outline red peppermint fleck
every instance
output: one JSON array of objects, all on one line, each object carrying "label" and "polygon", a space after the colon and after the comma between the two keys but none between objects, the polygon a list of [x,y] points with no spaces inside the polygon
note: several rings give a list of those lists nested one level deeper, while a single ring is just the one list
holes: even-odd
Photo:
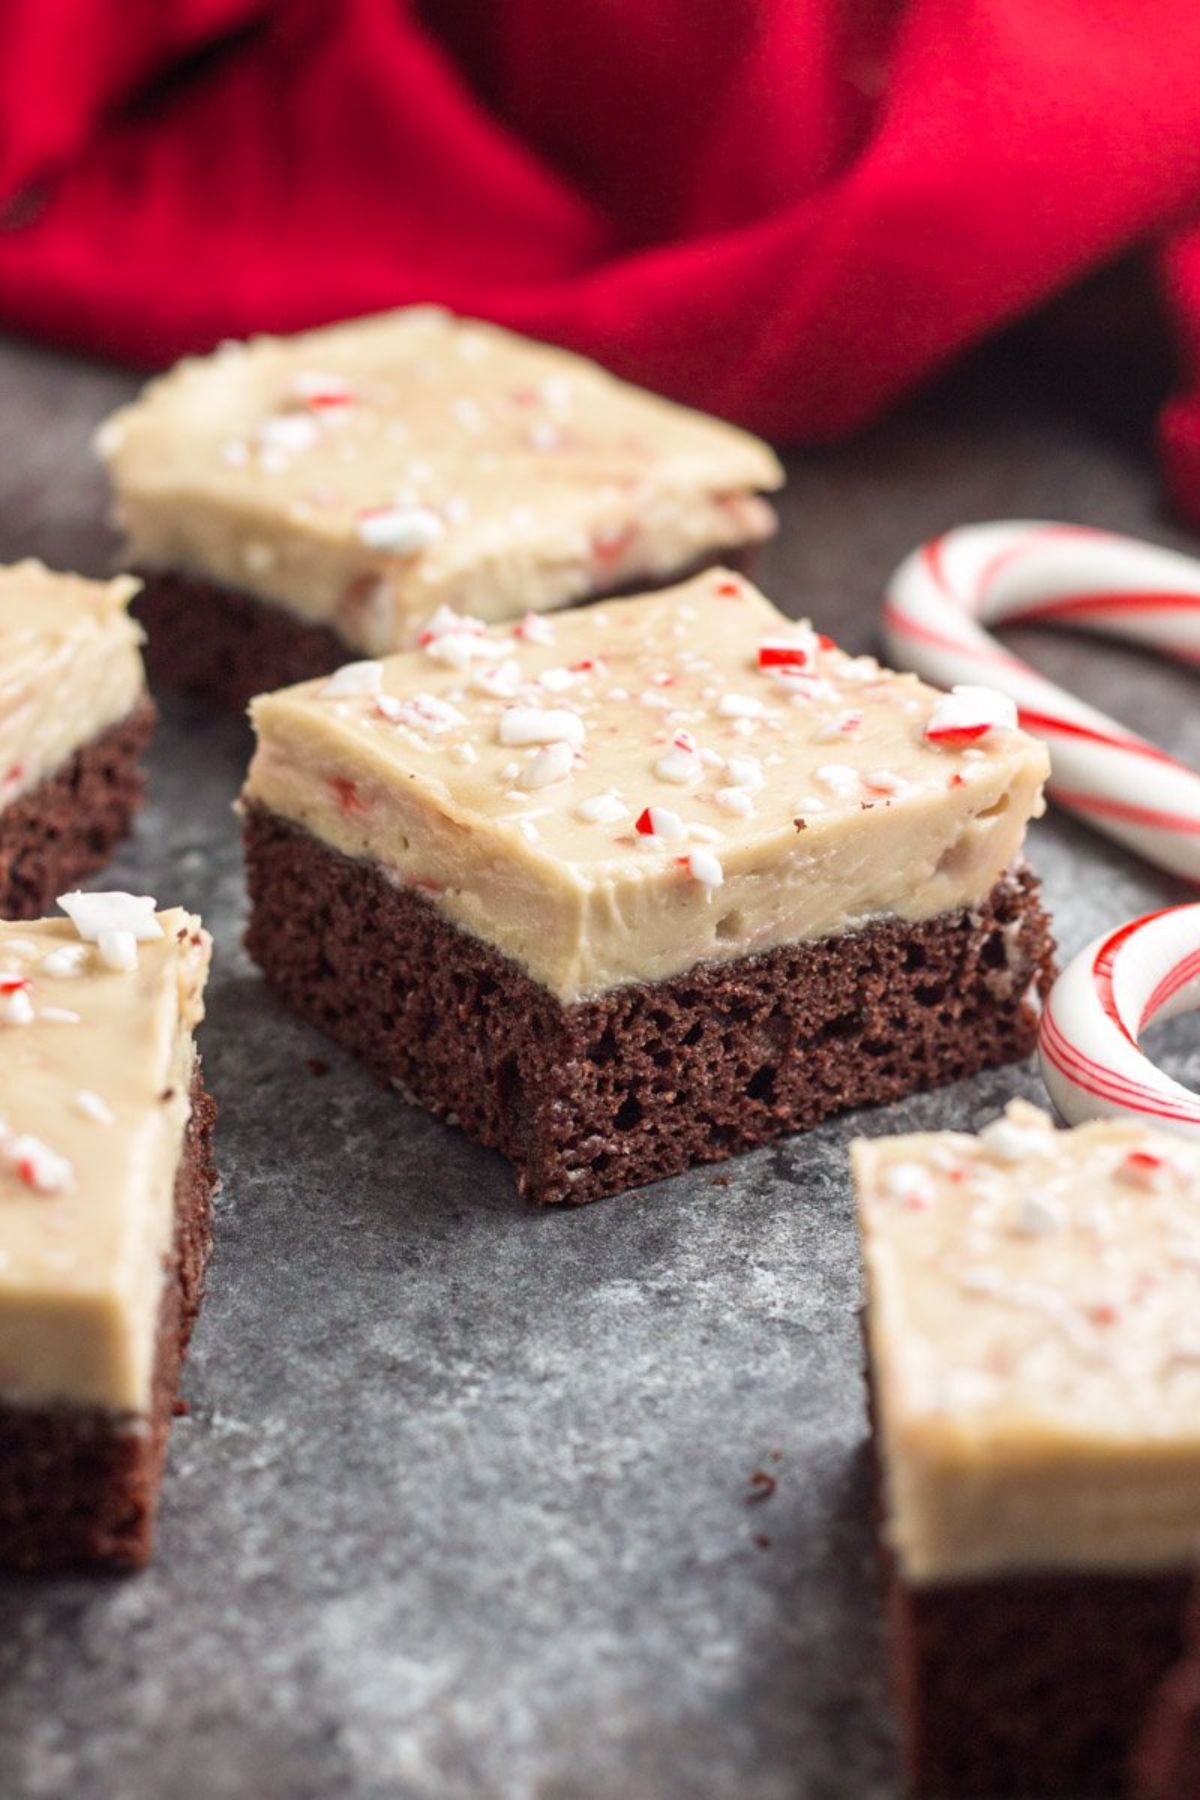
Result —
[{"label": "red peppermint fleck", "polygon": [[960,772],[956,772],[950,776],[947,786],[951,790],[953,790],[966,785],[964,776]]},{"label": "red peppermint fleck", "polygon": [[672,741],[674,746],[684,751],[694,753],[697,747],[694,737],[684,729],[677,731]]},{"label": "red peppermint fleck", "polygon": [[16,1172],[21,1182],[28,1187],[36,1187],[37,1183],[36,1176],[36,1168],[34,1160],[31,1156],[24,1156],[16,1162]]},{"label": "red peppermint fleck", "polygon": [[572,672],[589,672],[593,670],[595,666],[595,662],[593,658],[583,658],[569,665]]},{"label": "red peppermint fleck", "polygon": [[808,652],[803,646],[768,642],[760,646],[758,656],[759,667],[766,668],[780,666],[804,667],[809,661]]},{"label": "red peppermint fleck", "polygon": [[1163,1166],[1163,1159],[1152,1152],[1135,1150],[1128,1153],[1125,1160],[1128,1167],[1136,1172],[1157,1173]]},{"label": "red peppermint fleck", "polygon": [[635,527],[630,526],[619,529],[601,530],[593,534],[591,548],[593,561],[602,567],[617,562],[630,548],[636,535]]},{"label": "red peppermint fleck", "polygon": [[717,596],[728,598],[740,598],[742,590],[736,582],[730,581],[723,581],[716,584],[715,592]]},{"label": "red peppermint fleck", "polygon": [[817,633],[817,642],[818,648],[822,651],[829,651],[837,648],[836,641],[831,637],[825,634]]},{"label": "red peppermint fleck", "polygon": [[305,403],[310,409],[321,410],[345,407],[353,404],[354,397],[348,388],[331,388],[310,392],[304,396]]},{"label": "red peppermint fleck", "polygon": [[1112,1302],[1100,1302],[1092,1305],[1086,1309],[1088,1318],[1096,1325],[1105,1326],[1116,1323],[1119,1316],[1118,1308]]},{"label": "red peppermint fleck", "polygon": [[650,808],[646,806],[635,821],[635,831],[642,835],[654,835],[654,830]]},{"label": "red peppermint fleck", "polygon": [[327,777],[327,784],[333,792],[341,811],[348,816],[360,816],[366,813],[367,809],[355,783],[350,779],[339,776]]},{"label": "red peppermint fleck", "polygon": [[27,978],[18,976],[0,978],[0,995],[9,995],[29,989],[30,983]]},{"label": "red peppermint fleck", "polygon": [[988,721],[977,724],[961,726],[934,727],[927,730],[926,735],[928,741],[949,748],[960,748],[970,745],[988,733],[992,728],[992,721]]}]

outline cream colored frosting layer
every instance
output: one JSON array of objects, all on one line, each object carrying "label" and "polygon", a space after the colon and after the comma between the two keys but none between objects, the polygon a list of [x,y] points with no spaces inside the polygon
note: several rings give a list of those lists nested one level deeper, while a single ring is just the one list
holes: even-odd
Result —
[{"label": "cream colored frosting layer", "polygon": [[924,1584],[1043,1570],[1150,1570],[1192,1566],[1200,1543],[1200,1155],[1182,1142],[1122,1121],[1057,1132],[1045,1114],[1019,1102],[978,1137],[935,1134],[856,1142],[853,1152],[868,1288],[868,1328],[892,1546],[907,1581]]},{"label": "cream colored frosting layer", "polygon": [[[65,1403],[143,1415],[149,1410],[164,1261],[173,1243],[174,1183],[190,1108],[194,1027],[200,1019],[211,944],[196,918],[179,909],[158,914],[164,936],[139,945],[135,969],[111,970],[66,920],[0,924],[0,1397],[7,1403]],[[28,981],[18,1008],[7,993],[14,978]]]},{"label": "cream colored frosting layer", "polygon": [[127,716],[146,695],[139,647],[141,635],[126,609],[139,584],[125,576],[104,584],[50,571],[37,561],[29,560],[0,570],[0,807],[6,804],[54,772],[76,750]]},{"label": "cream colored frosting layer", "polygon": [[350,646],[378,655],[409,644],[412,625],[441,603],[494,620],[557,607],[591,591],[672,574],[714,551],[758,541],[774,531],[774,514],[757,493],[779,487],[783,474],[768,447],[743,432],[635,389],[575,356],[433,308],[413,308],[297,336],[227,345],[209,358],[185,361],[106,422],[96,440],[115,487],[128,560],[137,566],[188,572],[242,589],[337,630]]},{"label": "cream colored frosting layer", "polygon": [[851,930],[883,915],[917,920],[981,900],[1017,856],[1048,767],[1044,749],[1017,730],[994,729],[965,751],[931,745],[923,735],[938,696],[911,676],[894,675],[819,642],[807,626],[787,621],[749,583],[721,571],[659,593],[494,630],[430,628],[425,646],[337,678],[258,698],[251,709],[259,742],[243,794],[350,856],[375,860],[395,881],[415,887],[454,923],[490,943],[564,1001],[789,943]]}]

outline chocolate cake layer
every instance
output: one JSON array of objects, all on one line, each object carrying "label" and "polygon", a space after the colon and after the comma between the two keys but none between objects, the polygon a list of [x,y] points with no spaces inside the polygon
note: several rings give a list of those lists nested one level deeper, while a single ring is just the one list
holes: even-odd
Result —
[{"label": "chocolate cake layer", "polygon": [[215,1107],[198,1068],[192,1086],[192,1109],[175,1186],[175,1239],[164,1281],[158,1329],[151,1416],[148,1420],[118,1418],[97,1409],[0,1405],[0,1567],[37,1571],[92,1565],[126,1570],[144,1565],[151,1551],[158,1495],[182,1363],[202,1297],[204,1274],[211,1244],[211,1198],[217,1177],[211,1149]]},{"label": "chocolate cake layer", "polygon": [[1164,1680],[1154,1699],[1134,1757],[1134,1800],[1200,1800],[1200,1591],[1193,1590],[1185,1654]]},{"label": "chocolate cake layer", "polygon": [[63,766],[0,811],[0,916],[11,919],[36,919],[52,911],[56,895],[77,886],[82,878],[105,865],[129,830],[142,801],[144,777],[138,762],[156,721],[154,707],[147,701],[124,719],[78,750]]},{"label": "chocolate cake layer", "polygon": [[1053,947],[1035,878],[1026,871],[1003,880],[977,910],[945,914],[922,924],[882,921],[855,933],[699,967],[659,983],[618,987],[598,998],[565,1006],[493,949],[449,924],[421,894],[394,885],[375,865],[346,858],[273,814],[251,805],[244,820],[251,909],[246,945],[281,999],[439,1117],[452,1118],[475,1140],[500,1150],[515,1165],[519,1192],[536,1201],[586,1202],[749,1149],[849,1108],[899,1098],[1026,1055],[1035,1045],[1038,996],[1053,978]]},{"label": "chocolate cake layer", "polygon": [[[914,1795],[980,1797],[1051,1795],[1098,1799],[1128,1793],[1131,1752],[1151,1700],[1180,1651],[1189,1576],[1056,1573],[911,1589],[891,1573],[888,1606],[893,1668],[908,1780]],[[1172,1800],[1185,1800],[1187,1790],[1172,1788],[1168,1790]]]},{"label": "chocolate cake layer", "polygon": [[[139,574],[144,584],[130,609],[148,633],[144,656],[151,686],[192,692],[226,709],[241,713],[254,696],[321,676],[365,654],[326,625],[309,623],[286,609],[261,600],[251,594],[191,576],[142,569]],[[756,546],[714,553],[656,582],[644,580],[596,591],[583,598],[588,602],[650,591],[715,566],[733,567],[748,575],[756,558]]]}]

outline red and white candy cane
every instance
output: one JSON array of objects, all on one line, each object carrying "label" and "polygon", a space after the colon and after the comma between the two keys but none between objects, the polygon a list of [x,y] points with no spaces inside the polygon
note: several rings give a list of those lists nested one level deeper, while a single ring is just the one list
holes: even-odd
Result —
[{"label": "red and white candy cane", "polygon": [[890,658],[944,687],[967,682],[998,689],[1018,704],[1021,725],[1046,742],[1052,754],[1051,798],[1165,870],[1200,881],[1200,774],[1043,677],[996,642],[985,627],[1003,621],[1035,621],[1083,627],[1131,640],[1200,667],[1200,561],[1137,540],[1069,525],[1009,521],[961,527],[923,545],[905,560],[891,580],[883,614]]},{"label": "red and white candy cane", "polygon": [[1043,1079],[1061,1115],[1071,1124],[1112,1116],[1132,1118],[1193,1140],[1200,1150],[1200,1096],[1168,1077],[1139,1049],[1139,1036],[1153,1019],[1163,1020],[1200,1007],[1200,903],[1147,914],[1101,936],[1073,960],[1054,985],[1042,1016],[1039,1052]]}]

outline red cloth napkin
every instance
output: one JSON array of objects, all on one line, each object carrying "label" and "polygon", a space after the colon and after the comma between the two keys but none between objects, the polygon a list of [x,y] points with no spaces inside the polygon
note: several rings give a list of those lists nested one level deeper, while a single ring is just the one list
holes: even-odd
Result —
[{"label": "red cloth napkin", "polygon": [[[853,429],[957,352],[1129,245],[1160,243],[1187,373],[1200,386],[1200,237],[1186,226],[1200,211],[1200,4],[1195,0],[618,0],[92,0],[0,0],[0,319],[33,332],[149,365],[255,330],[286,330],[405,302],[434,299],[585,350],[637,380],[741,421],[779,440],[821,439]],[[1200,395],[1175,401],[1163,425],[1168,472],[1179,501],[1200,518]]]}]

